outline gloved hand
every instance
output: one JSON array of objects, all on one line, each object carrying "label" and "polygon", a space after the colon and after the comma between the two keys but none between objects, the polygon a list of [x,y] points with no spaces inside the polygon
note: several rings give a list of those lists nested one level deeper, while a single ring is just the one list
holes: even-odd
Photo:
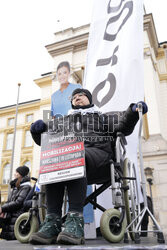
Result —
[{"label": "gloved hand", "polygon": [[136,105],[135,103],[132,107],[132,111],[134,112],[138,111],[136,110],[138,107],[138,103],[140,103],[142,104],[142,113],[144,114],[148,112],[148,107],[146,103],[142,101],[138,102]]},{"label": "gloved hand", "polygon": [[32,133],[43,133],[46,129],[46,124],[42,121],[44,120],[37,120],[36,122],[32,123],[30,130]]}]

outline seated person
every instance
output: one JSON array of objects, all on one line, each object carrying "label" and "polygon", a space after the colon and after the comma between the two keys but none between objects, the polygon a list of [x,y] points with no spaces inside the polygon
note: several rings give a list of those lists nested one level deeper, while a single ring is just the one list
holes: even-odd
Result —
[{"label": "seated person", "polygon": [[[37,233],[31,234],[30,243],[35,244],[49,244],[57,239],[57,242],[63,244],[84,244],[84,229],[83,208],[86,195],[86,190],[87,184],[98,183],[100,179],[102,181],[103,177],[110,176],[109,160],[114,157],[114,153],[112,149],[112,141],[105,140],[106,135],[111,135],[115,138],[117,132],[122,132],[126,136],[132,133],[139,118],[136,104],[131,104],[127,110],[121,113],[122,115],[118,116],[114,115],[114,119],[105,114],[100,113],[97,107],[92,102],[92,95],[87,89],[75,89],[72,94],[71,102],[72,106],[72,109],[69,113],[68,117],[64,115],[64,119],[67,118],[71,127],[81,127],[81,129],[74,131],[76,136],[87,136],[91,140],[84,140],[85,150],[86,172],[86,177],[58,183],[46,184],[47,210],[47,214],[43,225]],[[47,131],[47,126],[41,119],[31,125],[31,133],[34,140],[39,146],[41,142],[41,133]],[[63,231],[61,233],[61,220],[63,199],[65,187],[67,187],[69,202],[69,208]],[[147,112],[147,107],[145,103],[143,103],[143,113]],[[81,123],[78,123],[78,119],[76,119],[76,114],[79,118]],[[55,119],[55,122],[59,123],[61,119]],[[98,140],[99,136],[105,139],[104,140]],[[112,131],[112,126],[115,129]]]},{"label": "seated person", "polygon": [[3,205],[0,208],[0,228],[2,228],[2,230],[0,234],[0,238],[8,240],[12,240],[16,239],[14,233],[14,225],[16,220],[23,212],[23,203],[27,195],[31,188],[30,180],[31,179],[27,176],[29,172],[29,168],[26,166],[21,166],[16,169],[15,175],[15,179],[10,182],[10,183],[12,190],[8,197],[8,201]]}]

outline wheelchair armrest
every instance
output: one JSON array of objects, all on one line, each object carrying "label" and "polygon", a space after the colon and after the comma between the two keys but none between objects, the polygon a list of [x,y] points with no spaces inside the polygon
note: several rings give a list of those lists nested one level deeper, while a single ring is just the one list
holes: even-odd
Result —
[{"label": "wheelchair armrest", "polygon": [[119,137],[120,137],[121,141],[124,145],[127,145],[127,141],[124,134],[120,132],[117,132],[116,136]]},{"label": "wheelchair armrest", "polygon": [[[116,159],[118,163],[119,163],[122,158],[123,156],[124,158],[126,154],[126,150],[125,145],[127,145],[127,142],[125,137],[123,133],[119,132],[117,132],[116,137],[116,150],[115,148],[116,152],[115,150],[116,154]],[[122,147],[123,151],[122,153],[121,149]]]}]

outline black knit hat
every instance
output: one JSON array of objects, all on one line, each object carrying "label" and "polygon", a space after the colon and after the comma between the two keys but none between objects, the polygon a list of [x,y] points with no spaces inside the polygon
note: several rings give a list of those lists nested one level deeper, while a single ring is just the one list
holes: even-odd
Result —
[{"label": "black knit hat", "polygon": [[16,169],[16,173],[17,171],[22,177],[26,177],[24,176],[28,175],[29,171],[29,168],[26,166],[24,165],[19,167]]},{"label": "black knit hat", "polygon": [[[84,92],[82,93],[86,93],[85,94],[87,97],[91,105],[92,103],[92,95],[89,90],[80,88],[75,89],[72,93],[72,97],[76,94]],[[73,108],[73,105],[72,106]]]}]

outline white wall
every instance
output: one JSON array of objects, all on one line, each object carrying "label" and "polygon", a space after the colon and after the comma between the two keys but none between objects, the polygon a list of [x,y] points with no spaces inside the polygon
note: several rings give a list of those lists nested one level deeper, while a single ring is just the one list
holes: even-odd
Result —
[{"label": "white wall", "polygon": [[48,86],[46,86],[42,88],[41,89],[41,100],[47,99],[51,97],[52,91],[51,87],[50,86],[49,84]]},{"label": "white wall", "polygon": [[153,134],[157,134],[161,133],[160,126],[160,119],[158,107],[156,89],[156,84],[159,84],[155,78],[155,71],[153,67],[152,61],[150,56],[144,59],[144,86],[145,96],[146,102],[148,106],[148,119],[149,131],[151,135]]},{"label": "white wall", "polygon": [[144,48],[148,48],[151,47],[150,43],[147,32],[145,29],[144,34]]},{"label": "white wall", "polygon": [[167,83],[166,81],[162,81],[162,83],[161,81],[158,87],[159,89],[159,109],[160,121],[162,133],[162,135],[167,141]]}]

